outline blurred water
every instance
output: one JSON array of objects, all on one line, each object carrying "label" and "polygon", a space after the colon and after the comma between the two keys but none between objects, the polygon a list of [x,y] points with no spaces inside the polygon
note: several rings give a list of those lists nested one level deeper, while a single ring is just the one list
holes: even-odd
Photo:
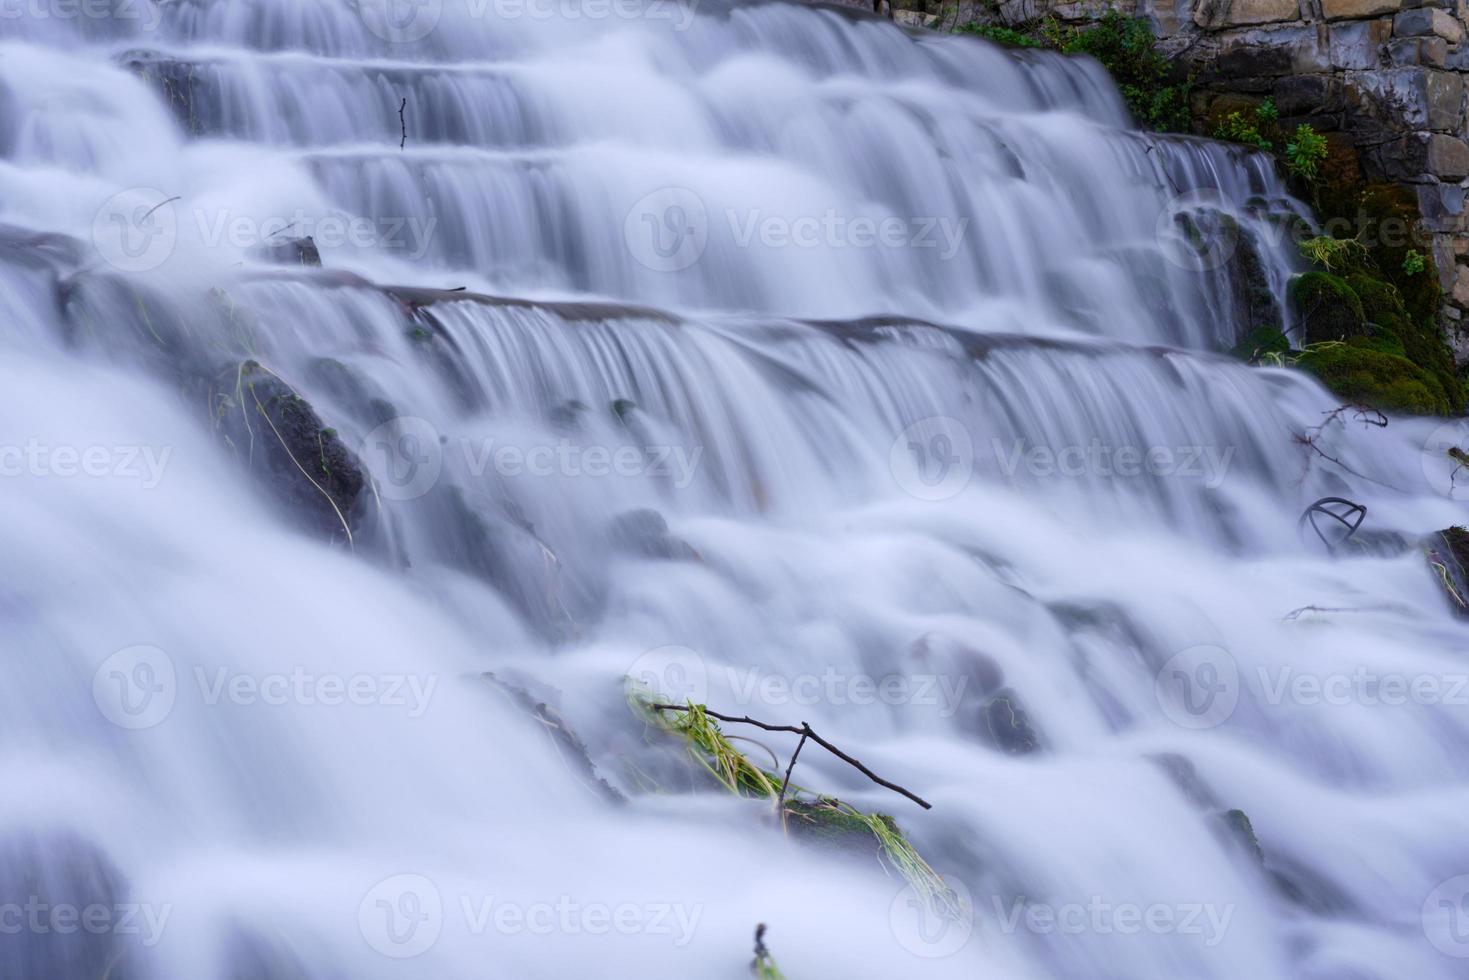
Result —
[{"label": "blurred water", "polygon": [[[757,921],[788,977],[1331,978],[1462,976],[1469,846],[1448,829],[1469,801],[1464,639],[1417,542],[1463,518],[1441,444],[1462,434],[1421,419],[1367,427],[1304,376],[1223,357],[1253,316],[1239,260],[1253,254],[1274,320],[1294,260],[1275,228],[1298,209],[1262,156],[1206,142],[1140,134],[1096,64],[901,31],[879,20],[784,4],[237,0],[60,4],[0,6],[0,487],[0,612],[8,628],[0,739],[0,976],[169,978],[745,975]],[[959,922],[928,917],[891,868],[786,842],[758,804],[703,791],[624,705],[627,675],[726,711],[816,730],[935,805],[925,812],[810,747],[796,782],[891,814],[970,904]],[[247,410],[237,380],[262,369],[299,392],[372,479],[340,527],[303,524],[256,466],[266,446],[220,439]],[[478,675],[513,678],[567,717],[627,806],[591,792],[538,722]],[[1334,557],[1295,526],[1305,505],[1330,494],[1366,503],[1365,548]],[[268,247],[312,235],[325,268],[271,262]],[[1254,822],[1263,868],[1222,816],[1237,807]],[[69,928],[61,908],[97,909],[93,928]],[[795,739],[762,736],[782,770]]]}]

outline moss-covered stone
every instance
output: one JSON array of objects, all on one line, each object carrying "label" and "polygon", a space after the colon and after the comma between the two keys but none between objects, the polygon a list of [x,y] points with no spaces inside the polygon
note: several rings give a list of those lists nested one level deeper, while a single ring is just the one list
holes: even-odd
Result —
[{"label": "moss-covered stone", "polygon": [[1253,330],[1230,351],[1232,355],[1250,363],[1258,363],[1272,355],[1284,355],[1291,350],[1290,340],[1275,326],[1260,326]]},{"label": "moss-covered stone", "polygon": [[[820,848],[841,851],[857,851],[867,853],[882,847],[882,843],[866,820],[862,816],[832,799],[822,798],[813,802],[790,800],[785,801],[786,826],[793,838]],[[902,836],[893,818],[884,814],[873,814],[897,836]]]},{"label": "moss-covered stone", "polygon": [[1366,317],[1361,299],[1345,280],[1326,272],[1308,272],[1292,280],[1289,289],[1290,299],[1301,319],[1306,344],[1314,344],[1367,335]]},{"label": "moss-covered stone", "polygon": [[1421,414],[1446,414],[1450,407],[1435,380],[1407,358],[1354,344],[1337,344],[1305,352],[1298,361],[1298,365],[1314,374],[1332,391],[1349,401],[1362,403],[1381,410]]}]

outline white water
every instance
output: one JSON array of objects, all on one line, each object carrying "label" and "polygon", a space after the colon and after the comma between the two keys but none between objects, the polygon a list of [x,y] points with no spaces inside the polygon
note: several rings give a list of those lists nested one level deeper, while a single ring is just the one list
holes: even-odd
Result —
[{"label": "white water", "polygon": [[[66,935],[0,915],[0,978],[743,977],[757,921],[788,977],[1342,978],[1463,976],[1450,918],[1423,915],[1436,885],[1469,871],[1469,843],[1455,830],[1469,802],[1464,640],[1414,542],[1461,518],[1423,420],[1323,431],[1324,460],[1295,441],[1336,405],[1306,377],[1221,358],[1237,332],[1224,273],[1189,268],[1170,221],[1180,199],[1234,213],[1248,229],[1293,206],[1262,157],[1134,132],[1100,68],[1049,57],[1015,58],[971,40],[909,37],[887,23],[790,5],[557,7],[555,18],[449,1],[430,30],[383,31],[382,4],[311,0],[133,1],[105,16],[60,17],[61,4],[0,7],[0,77],[0,463],[0,605],[7,631],[0,705],[0,902],[143,907],[134,921]],[[894,815],[932,865],[969,894],[975,919],[924,937],[899,877],[783,840],[758,804],[700,791],[626,710],[621,678],[650,673],[719,709],[816,730],[935,805],[926,812],[808,747],[796,781]],[[296,387],[374,472],[378,496],[350,549],[301,530],[211,434],[209,381],[255,358]],[[581,784],[536,723],[476,675],[514,676],[560,708],[629,805],[612,807]],[[1378,550],[1335,561],[1296,533],[1301,509],[1328,493],[1366,502]],[[1272,693],[1283,669],[1311,679],[1393,675],[1439,683],[1430,704],[1382,705],[1360,686],[1326,704]],[[699,560],[653,560],[617,547],[610,522],[635,508],[656,508]],[[1232,714],[1192,716],[1173,697],[1174,665],[1197,677],[1201,644],[1209,665],[1239,671]],[[1017,758],[987,743],[982,709],[1001,685],[1027,709],[1042,750]],[[1114,455],[1059,473],[1024,454],[1099,446],[1175,453],[1157,473],[1118,474]],[[316,236],[327,269],[272,270],[251,247],[289,223]],[[247,686],[293,676],[374,686],[360,704],[332,705],[296,688],[267,704]],[[587,448],[666,456],[661,472],[596,477]],[[460,287],[533,305],[450,298],[414,310],[379,286]],[[549,475],[484,464],[503,446],[562,451]],[[886,219],[946,241],[864,244],[850,222]],[[1219,809],[1251,816],[1268,874],[1222,832]],[[1073,915],[1064,929],[1007,923],[1020,898]],[[898,676],[916,686],[896,705],[852,695],[852,684]],[[1157,759],[1187,758],[1209,800],[1193,799]],[[804,218],[815,239],[744,238],[752,219],[778,231]],[[116,680],[162,683],[164,695],[121,689],[141,717],[118,712]],[[1292,270],[1283,246],[1264,255],[1277,295]],[[1171,916],[1176,927],[1126,928],[1124,909]],[[622,908],[625,928],[588,928],[581,914]],[[66,451],[100,451],[94,476],[74,475]],[[368,231],[332,240],[343,217],[366,219]],[[954,465],[913,465],[913,442]],[[804,684],[796,704],[759,680]],[[637,792],[641,769],[675,792]],[[766,735],[783,768],[794,739]]]}]

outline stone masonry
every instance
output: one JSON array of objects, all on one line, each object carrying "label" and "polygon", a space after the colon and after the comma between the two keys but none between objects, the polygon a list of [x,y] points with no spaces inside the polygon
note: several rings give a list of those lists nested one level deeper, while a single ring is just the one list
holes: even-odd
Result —
[{"label": "stone masonry", "polygon": [[[1423,233],[1431,243],[1446,299],[1444,324],[1462,359],[1469,359],[1469,215],[1466,211],[1466,190],[1469,186],[1469,142],[1465,142],[1469,57],[1464,0],[1070,0],[895,0],[894,18],[909,25],[945,29],[972,21],[1014,26],[1050,16],[1074,25],[1094,21],[1110,11],[1147,18],[1164,49],[1196,76],[1194,114],[1199,132],[1207,133],[1217,116],[1272,97],[1286,126],[1309,122],[1354,164],[1364,182],[1390,182],[1406,186],[1416,195]],[[871,9],[870,0],[845,0],[851,5]],[[1467,336],[1456,336],[1461,322]]]}]

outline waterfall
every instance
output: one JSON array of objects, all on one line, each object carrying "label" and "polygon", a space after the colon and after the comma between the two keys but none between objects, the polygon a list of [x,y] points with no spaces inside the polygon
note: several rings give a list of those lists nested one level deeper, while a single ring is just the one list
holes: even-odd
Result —
[{"label": "waterfall", "polygon": [[[1422,556],[1423,536],[1462,520],[1448,424],[1405,417],[1367,426],[1306,375],[1226,355],[1260,314],[1291,331],[1284,286],[1301,264],[1281,226],[1305,213],[1260,152],[1138,130],[1096,63],[915,31],[836,8],[721,0],[0,0],[0,608],[6,627],[0,739],[0,977],[126,980],[746,976],[756,922],[788,977],[1448,978],[1462,975],[1469,844],[1451,831],[1469,803],[1468,635]],[[628,709],[628,677],[730,713],[814,730],[934,806],[924,810],[811,745],[792,782],[893,818],[962,902],[959,916],[937,917],[877,854],[810,847],[772,827],[768,803],[708,790],[681,750]],[[1305,507],[1329,495],[1367,506],[1362,532],[1334,549],[1297,524]],[[783,773],[797,739],[727,725],[755,763]],[[601,786],[528,704],[545,703],[585,745]]]}]

